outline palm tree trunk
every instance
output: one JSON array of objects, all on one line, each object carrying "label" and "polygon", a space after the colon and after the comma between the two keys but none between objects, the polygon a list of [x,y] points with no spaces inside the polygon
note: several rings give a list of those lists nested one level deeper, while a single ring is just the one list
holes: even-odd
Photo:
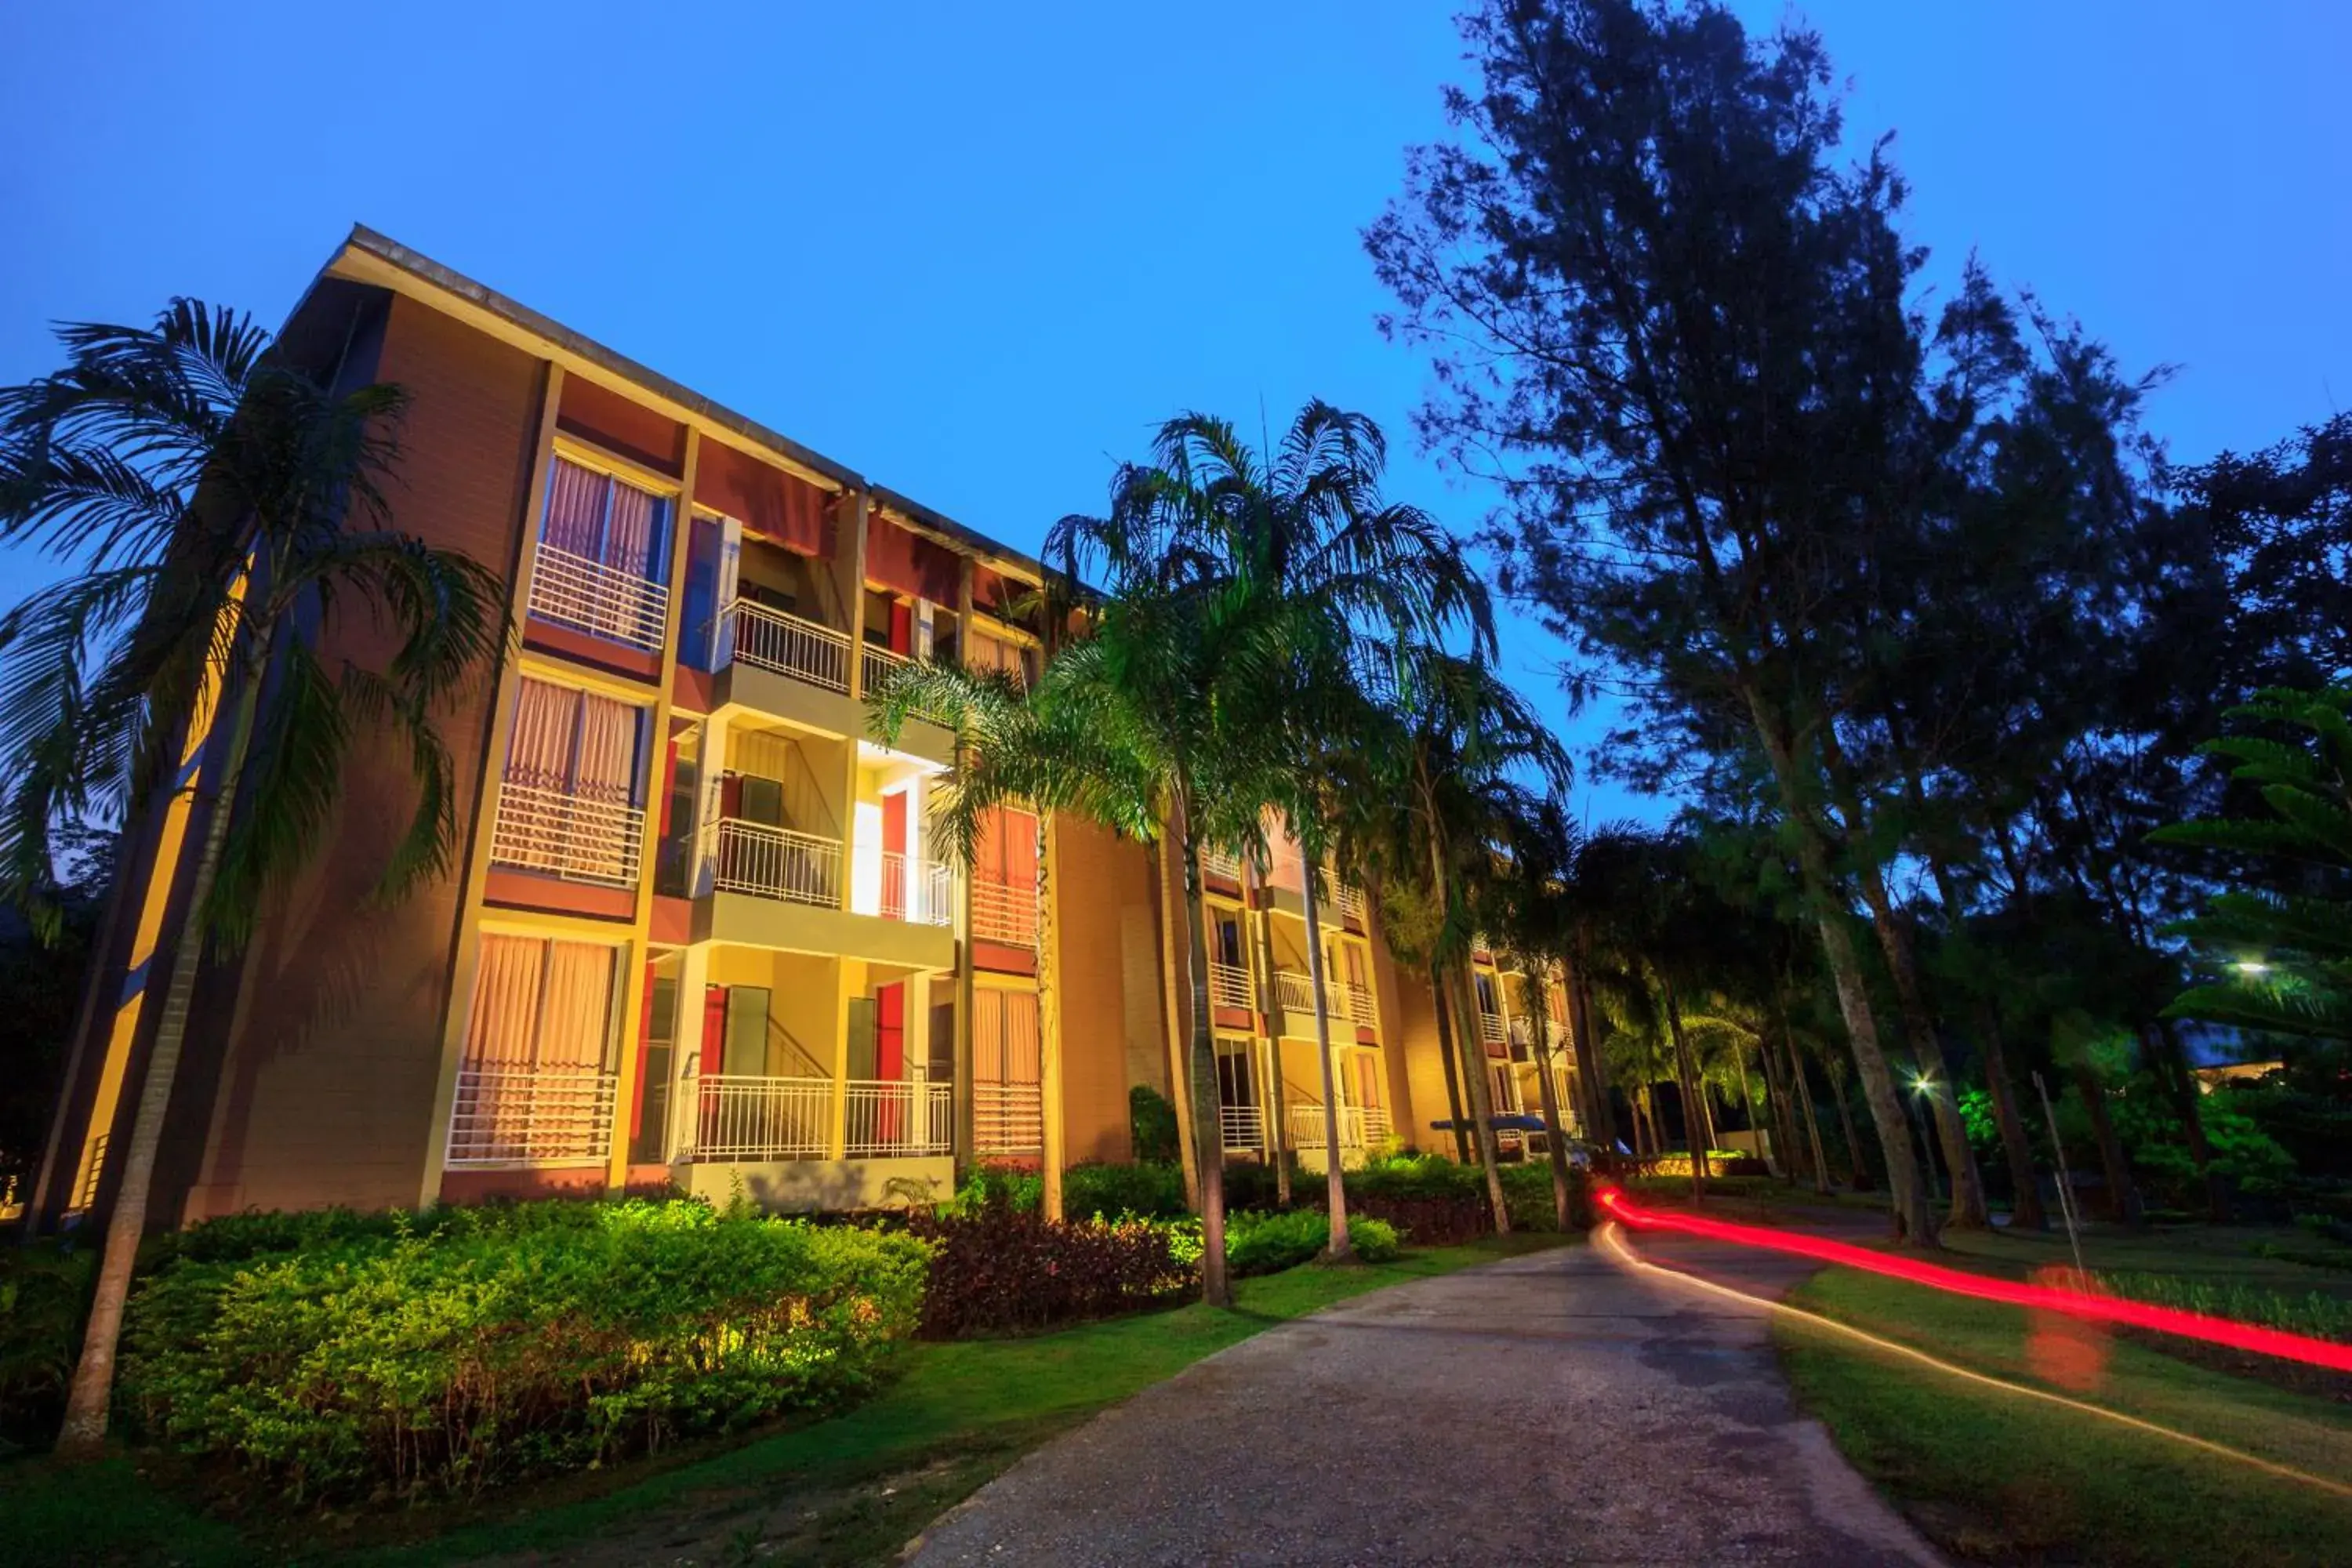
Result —
[{"label": "palm tree trunk", "polygon": [[1457,1161],[1466,1165],[1471,1159],[1470,1135],[1457,1068],[1457,1056],[1452,1019],[1452,1009],[1444,981],[1442,965],[1433,957],[1430,971],[1430,986],[1440,1047],[1440,1056]]},{"label": "palm tree trunk", "polygon": [[1793,1186],[1802,1162],[1801,1148],[1778,1059],[1768,1037],[1759,1036],[1757,1049],[1772,1120],[1771,1133],[1779,1152],[1783,1184]]},{"label": "palm tree trunk", "polygon": [[1812,1181],[1818,1192],[1826,1194],[1832,1193],[1832,1185],[1820,1130],[1817,1110],[1805,1062],[1796,1047],[1792,1037],[1784,1034],[1785,1066],[1791,1078],[1796,1111],[1801,1115],[1806,1131]]},{"label": "palm tree trunk", "polygon": [[1328,1238],[1325,1258],[1337,1263],[1352,1256],[1349,1239],[1340,1130],[1320,934],[1318,885],[1321,878],[1319,866],[1308,865],[1302,877],[1310,984],[1312,990],[1326,1139]]},{"label": "palm tree trunk", "polygon": [[[1265,1100],[1264,1142],[1265,1155],[1275,1170],[1277,1205],[1286,1210],[1293,1203],[1293,1174],[1278,1037],[1267,1039],[1268,1082],[1262,1097]],[[1268,915],[1261,909],[1253,918],[1258,960],[1256,970],[1259,984],[1257,998],[1263,1011],[1270,1015],[1276,999],[1266,993],[1275,984],[1276,970]],[[1262,863],[1255,867],[1261,884],[1265,879],[1266,867]]]},{"label": "palm tree trunk", "polygon": [[1181,821],[1171,824],[1163,836],[1158,865],[1161,903],[1160,922],[1163,951],[1161,968],[1170,1079],[1170,1097],[1176,1114],[1180,1142],[1179,1160],[1188,1207],[1195,1214],[1202,1212],[1199,1160],[1191,1089],[1184,983],[1179,977],[1189,973],[1181,848]]},{"label": "palm tree trunk", "polygon": [[1566,1147],[1566,1135],[1553,1076],[1546,981],[1538,974],[1535,979],[1537,996],[1533,1024],[1540,1099],[1546,1123],[1557,1227],[1563,1234],[1569,1232],[1572,1224],[1570,1167]]},{"label": "palm tree trunk", "polygon": [[1703,1201],[1708,1153],[1712,1144],[1711,1133],[1702,1127],[1705,1108],[1696,1079],[1693,1062],[1681,1018],[1677,995],[1671,983],[1660,977],[1677,1064],[1678,1089],[1682,1102],[1685,1139],[1689,1147],[1693,1200]]},{"label": "palm tree trunk", "polygon": [[1038,930],[1037,964],[1040,1036],[1040,1085],[1043,1102],[1041,1164],[1041,1212],[1048,1222],[1058,1223],[1064,1219],[1063,1173],[1066,1142],[1064,1123],[1063,1071],[1058,969],[1057,926],[1049,867],[1052,844],[1048,813],[1035,812],[1034,876]]},{"label": "palm tree trunk", "polygon": [[109,1421],[117,1347],[138,1250],[145,1231],[154,1166],[186,1036],[194,989],[205,944],[203,921],[235,809],[239,781],[253,732],[267,651],[236,679],[234,712],[214,800],[189,890],[185,917],[174,947],[106,1238],[80,1354],[75,1365],[56,1455],[73,1463],[93,1459],[102,1454]]},{"label": "palm tree trunk", "polygon": [[1475,1011],[1468,997],[1467,963],[1466,959],[1451,977],[1449,990],[1457,1010],[1457,1037],[1462,1042],[1465,1072],[1474,1125],[1474,1136],[1486,1180],[1497,1234],[1509,1234],[1510,1226],[1507,1199],[1500,1179],[1491,1097],[1488,1089],[1482,1040],[1472,1022]]},{"label": "palm tree trunk", "polygon": [[1613,1148],[1617,1141],[1610,1079],[1597,1033],[1592,1025],[1590,993],[1581,963],[1570,969],[1565,979],[1573,1045],[1580,1077],[1584,1079],[1591,1110],[1591,1136],[1604,1149]]},{"label": "palm tree trunk", "polygon": [[[1215,1114],[1217,1086],[1213,1040],[1210,1017],[1203,900],[1202,895],[1198,840],[1192,833],[1189,810],[1184,815],[1183,865],[1188,964],[1192,1006],[1192,1078],[1196,1147],[1199,1151],[1201,1206],[1203,1226],[1202,1300],[1211,1307],[1230,1308],[1233,1300],[1226,1263],[1222,1136]],[[1208,1125],[1200,1125],[1205,1106]]]}]

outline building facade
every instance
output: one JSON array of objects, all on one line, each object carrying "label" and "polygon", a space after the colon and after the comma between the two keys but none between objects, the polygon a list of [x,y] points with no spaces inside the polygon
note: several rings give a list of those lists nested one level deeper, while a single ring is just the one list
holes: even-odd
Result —
[{"label": "building facade", "polygon": [[[290,318],[280,348],[341,385],[396,382],[410,395],[394,503],[396,526],[498,571],[509,587],[520,648],[441,724],[453,751],[462,855],[449,877],[388,908],[368,894],[415,802],[405,766],[353,767],[326,846],[241,953],[204,974],[158,1166],[158,1224],[258,1208],[389,1205],[670,1187],[784,1208],[851,1208],[945,1189],[961,1161],[1037,1161],[1053,1123],[1069,1161],[1127,1158],[1131,1087],[1181,1094],[1182,909],[1168,853],[1068,819],[1046,825],[1055,921],[1037,919],[1034,818],[1001,812],[970,867],[947,862],[928,840],[929,795],[950,763],[949,731],[919,719],[890,746],[869,734],[864,695],[898,661],[944,658],[1034,678],[1040,641],[1024,609],[1038,564],[362,228],[338,251]],[[1448,1112],[1428,985],[1391,963],[1362,891],[1337,884],[1310,931],[1298,853],[1283,846],[1267,867],[1207,866],[1211,994],[1228,1155],[1328,1157],[1308,952],[1319,948],[1331,1020],[1342,1157],[1402,1142]],[[213,748],[198,722],[182,791],[125,833],[126,881],[33,1201],[43,1223],[103,1205],[155,1021],[147,991],[177,937]],[[1536,1102],[1516,1043],[1528,988],[1486,963],[1476,971],[1498,1106]],[[1062,1085],[1049,1100],[1040,1075],[1040,931],[1057,943]],[[365,629],[335,632],[364,656]]]}]

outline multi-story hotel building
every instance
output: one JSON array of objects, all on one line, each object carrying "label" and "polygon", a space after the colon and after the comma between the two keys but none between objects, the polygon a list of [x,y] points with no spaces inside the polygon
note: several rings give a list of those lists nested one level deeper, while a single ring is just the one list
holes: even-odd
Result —
[{"label": "multi-story hotel building", "polygon": [[[288,321],[280,350],[341,386],[390,381],[409,393],[394,499],[396,526],[498,571],[510,585],[520,650],[442,722],[457,766],[462,854],[451,876],[388,908],[367,895],[414,803],[404,766],[355,764],[324,849],[242,952],[203,975],[157,1173],[159,1225],[259,1207],[379,1206],[665,1186],[792,1207],[856,1207],[949,1183],[959,1160],[1035,1161],[1053,1121],[1069,1160],[1127,1158],[1130,1086],[1169,1090],[1186,998],[1169,957],[1183,929],[1168,853],[1066,819],[1048,825],[1055,921],[1037,920],[1034,820],[1004,812],[969,868],[943,862],[927,839],[927,795],[950,761],[949,731],[918,721],[889,748],[871,739],[862,697],[898,660],[937,657],[1034,675],[1039,642],[1019,610],[1039,564],[371,232],[359,229],[335,255]],[[1343,1154],[1430,1135],[1448,1106],[1427,982],[1391,963],[1361,891],[1340,885],[1310,931],[1295,849],[1261,872],[1219,859],[1206,867],[1211,986],[1226,1150],[1252,1157],[1279,1140],[1319,1165],[1325,1137],[1307,953],[1320,943],[1333,1029]],[[108,1148],[125,1140],[169,946],[177,938],[214,748],[191,741],[187,789],[125,835],[127,886],[33,1200],[39,1224],[110,1202]],[[1474,979],[1497,1108],[1535,1103],[1524,1038],[1527,979],[1479,962]],[[1039,931],[1054,931],[1064,1068],[1058,1098],[1041,1089]]]}]

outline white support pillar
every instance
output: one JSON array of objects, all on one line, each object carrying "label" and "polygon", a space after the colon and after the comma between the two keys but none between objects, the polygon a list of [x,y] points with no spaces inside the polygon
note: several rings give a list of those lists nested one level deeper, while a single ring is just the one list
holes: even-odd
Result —
[{"label": "white support pillar", "polygon": [[722,1042],[705,1039],[709,960],[713,944],[706,942],[690,944],[682,951],[678,983],[677,1016],[673,1027],[670,1094],[664,1145],[665,1159],[674,1162],[698,1139],[699,1098],[698,1086],[705,1049],[716,1051]]}]

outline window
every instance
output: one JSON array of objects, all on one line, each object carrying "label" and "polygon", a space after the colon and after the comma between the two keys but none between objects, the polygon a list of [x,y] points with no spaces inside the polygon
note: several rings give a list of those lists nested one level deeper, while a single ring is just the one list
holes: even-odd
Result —
[{"label": "window", "polygon": [[538,552],[532,563],[529,611],[541,619],[646,651],[659,651],[667,627],[669,499],[560,456],[552,459]]},{"label": "window", "polygon": [[1031,992],[982,986],[973,992],[973,1095],[975,1142],[982,1151],[1022,1151],[1042,1145],[1042,1101],[1040,1092],[1040,1038],[1037,997]]},{"label": "window", "polygon": [[1244,967],[1244,962],[1240,921],[1232,916],[1221,915],[1216,919],[1215,949],[1218,963],[1234,968]]},{"label": "window", "polygon": [[1251,1062],[1252,1047],[1250,1042],[1236,1037],[1220,1037],[1215,1039],[1215,1047],[1220,1104],[1224,1107],[1248,1107],[1256,1103],[1254,1074]]},{"label": "window", "polygon": [[527,677],[520,679],[493,833],[492,859],[500,864],[580,880],[635,886],[646,823],[639,801],[641,746],[646,710],[627,702]]},{"label": "window", "polygon": [[466,1046],[453,1100],[446,1157],[450,1165],[601,1163],[610,1144],[616,1105],[616,1074],[613,1068],[619,946],[486,932],[482,938]]},{"label": "window", "polygon": [[541,535],[541,546],[638,580],[659,580],[666,576],[666,543],[671,503],[670,500],[559,456],[553,459]]}]

